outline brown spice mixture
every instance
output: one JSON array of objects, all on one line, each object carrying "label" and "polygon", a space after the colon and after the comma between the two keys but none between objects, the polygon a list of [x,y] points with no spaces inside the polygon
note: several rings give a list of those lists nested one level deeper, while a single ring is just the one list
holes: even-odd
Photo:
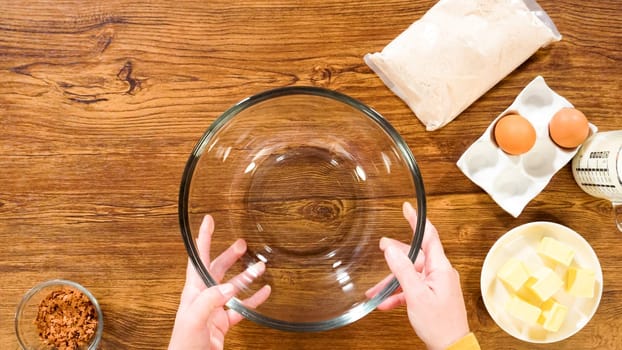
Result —
[{"label": "brown spice mixture", "polygon": [[96,331],[98,320],[95,308],[87,296],[83,293],[77,290],[65,287],[62,287],[57,290],[52,291],[41,301],[35,322],[41,338],[46,345],[58,350],[76,350],[88,345]]}]

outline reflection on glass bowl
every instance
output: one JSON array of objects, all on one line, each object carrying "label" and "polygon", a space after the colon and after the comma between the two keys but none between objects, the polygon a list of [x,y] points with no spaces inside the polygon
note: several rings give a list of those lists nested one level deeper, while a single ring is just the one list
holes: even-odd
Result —
[{"label": "reflection on glass bowl", "polygon": [[[201,221],[206,214],[213,215],[216,227],[209,254],[214,258],[238,238],[244,238],[248,247],[246,254],[225,276],[225,280],[241,273],[260,260],[266,264],[265,274],[248,284],[228,305],[249,319],[267,326],[289,331],[315,331],[331,329],[351,323],[366,315],[398,287],[394,279],[376,296],[367,298],[364,293],[390,273],[377,244],[382,236],[391,237],[411,245],[411,260],[415,258],[421,243],[425,221],[421,219],[413,232],[401,213],[402,202],[410,201],[421,218],[425,218],[425,194],[419,169],[409,148],[390,124],[374,110],[347,96],[330,90],[308,87],[287,87],[268,91],[243,100],[228,110],[209,127],[195,147],[186,165],[180,190],[179,209],[181,230],[190,258],[208,286],[218,283],[200,259],[195,243]],[[246,307],[241,301],[267,283],[273,290],[267,301],[257,308]]]}]

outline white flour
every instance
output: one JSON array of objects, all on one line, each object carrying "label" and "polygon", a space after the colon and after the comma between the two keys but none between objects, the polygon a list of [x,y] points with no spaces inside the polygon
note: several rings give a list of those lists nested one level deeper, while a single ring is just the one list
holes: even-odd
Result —
[{"label": "white flour", "polygon": [[562,38],[551,20],[534,0],[441,0],[435,5],[419,20],[415,22],[385,47],[382,52],[365,55],[365,61],[381,78],[392,91],[405,101],[428,130],[435,130],[449,123],[477,99],[521,64],[540,48]]}]

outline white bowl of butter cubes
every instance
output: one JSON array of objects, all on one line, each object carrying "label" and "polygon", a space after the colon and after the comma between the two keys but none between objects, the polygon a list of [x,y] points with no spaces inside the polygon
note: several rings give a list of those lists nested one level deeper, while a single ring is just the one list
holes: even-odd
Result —
[{"label": "white bowl of butter cubes", "polygon": [[602,271],[598,258],[589,243],[579,234],[566,226],[550,222],[532,222],[514,228],[498,239],[485,258],[481,275],[481,290],[484,303],[493,320],[507,333],[521,340],[534,343],[552,343],[568,338],[583,328],[590,320],[597,310],[602,295],[603,285]]}]

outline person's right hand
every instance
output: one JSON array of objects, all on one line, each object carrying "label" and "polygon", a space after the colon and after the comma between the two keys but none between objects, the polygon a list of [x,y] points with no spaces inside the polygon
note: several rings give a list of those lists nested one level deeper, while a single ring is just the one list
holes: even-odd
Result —
[{"label": "person's right hand", "polygon": [[[400,283],[401,291],[391,296],[379,305],[378,309],[387,310],[406,304],[409,321],[416,333],[430,350],[440,350],[446,348],[470,332],[458,273],[453,267],[445,255],[437,230],[428,219],[421,249],[414,265],[407,256],[410,246],[395,240],[383,237],[380,242],[380,248],[384,253],[388,266]],[[410,225],[414,230],[417,220],[416,212],[409,203],[404,203],[403,212]],[[371,288],[377,292],[379,288]]]}]

